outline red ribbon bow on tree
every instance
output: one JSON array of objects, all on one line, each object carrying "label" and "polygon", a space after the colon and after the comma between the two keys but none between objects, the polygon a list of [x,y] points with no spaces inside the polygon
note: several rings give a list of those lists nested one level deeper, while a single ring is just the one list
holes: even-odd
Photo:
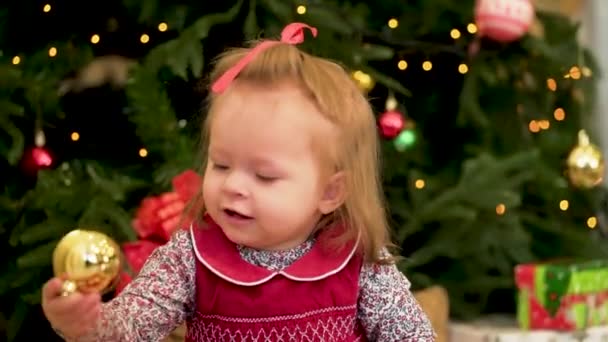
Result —
[{"label": "red ribbon bow on tree", "polygon": [[131,280],[132,276],[139,272],[150,255],[156,248],[168,242],[171,236],[179,227],[180,222],[185,223],[183,228],[187,227],[193,218],[182,217],[185,206],[201,190],[202,180],[193,170],[187,170],[174,178],[172,182],[173,191],[156,196],[145,198],[136,212],[132,225],[140,240],[124,243],[122,247],[124,257],[131,271],[130,273],[124,272],[120,275],[120,280],[115,293],[120,292]]}]

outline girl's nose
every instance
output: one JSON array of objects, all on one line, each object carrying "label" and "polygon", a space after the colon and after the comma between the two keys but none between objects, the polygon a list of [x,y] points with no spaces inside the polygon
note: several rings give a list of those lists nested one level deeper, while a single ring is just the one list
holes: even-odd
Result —
[{"label": "girl's nose", "polygon": [[230,172],[226,177],[223,184],[223,191],[230,195],[242,197],[246,197],[248,195],[247,186],[247,178],[245,174],[241,172],[235,170]]}]

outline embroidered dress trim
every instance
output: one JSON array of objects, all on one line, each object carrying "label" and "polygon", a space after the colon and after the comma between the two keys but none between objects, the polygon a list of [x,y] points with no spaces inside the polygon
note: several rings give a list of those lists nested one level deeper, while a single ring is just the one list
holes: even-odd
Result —
[{"label": "embroidered dress trim", "polygon": [[[360,341],[360,337],[353,336],[356,326],[356,306],[338,307],[324,309],[298,315],[260,318],[238,318],[196,314],[188,328],[187,339],[191,341],[233,341],[237,342],[298,341],[333,342]],[[283,324],[275,325],[280,320]]]},{"label": "embroidered dress trim", "polygon": [[258,318],[238,317],[232,317],[217,315],[206,315],[200,314],[199,317],[205,319],[209,319],[228,322],[239,323],[247,323],[251,324],[260,323],[267,323],[284,321],[293,320],[299,320],[307,318],[312,316],[319,315],[324,315],[333,312],[352,311],[357,309],[357,305],[351,305],[347,306],[335,307],[330,307],[311,311],[299,314],[280,316]]}]

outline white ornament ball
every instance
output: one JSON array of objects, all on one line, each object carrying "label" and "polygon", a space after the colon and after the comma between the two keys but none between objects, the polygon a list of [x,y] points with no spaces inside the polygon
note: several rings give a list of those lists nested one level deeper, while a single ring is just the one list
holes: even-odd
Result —
[{"label": "white ornament ball", "polygon": [[529,0],[477,0],[475,11],[475,19],[479,34],[496,41],[506,43],[512,42],[524,36],[529,30],[534,20],[535,14],[534,7]]}]

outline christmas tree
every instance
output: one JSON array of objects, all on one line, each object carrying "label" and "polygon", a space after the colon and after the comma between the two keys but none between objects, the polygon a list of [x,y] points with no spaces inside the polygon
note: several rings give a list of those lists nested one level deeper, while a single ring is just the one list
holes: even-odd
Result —
[{"label": "christmas tree", "polygon": [[0,252],[3,262],[0,269],[1,327],[12,339],[26,336],[22,324],[39,313],[40,287],[53,275],[51,255],[59,239],[76,227],[103,231],[121,244],[139,239],[132,220],[143,199],[170,191],[174,177],[186,170],[197,169],[201,158],[197,140],[200,118],[205,116],[204,76],[214,55],[251,38],[276,38],[285,24],[298,20],[317,27],[320,35],[302,45],[306,51],[336,60],[348,68],[376,110],[383,139],[384,183],[394,235],[404,260],[399,266],[417,289],[440,283],[449,290],[453,317],[475,317],[487,312],[514,311],[513,267],[519,263],[565,257],[597,258],[607,254],[599,247],[604,216],[601,155],[583,149],[583,157],[592,157],[588,170],[566,163],[585,128],[594,142],[591,118],[595,79],[600,75],[588,50],[577,42],[578,25],[560,14],[525,7],[530,2],[520,0],[503,7],[489,0],[475,10],[475,1],[418,0],[410,1],[383,0],[372,5],[364,1],[293,1],[272,0],[228,1],[213,4],[190,1],[172,2],[123,0],[89,3],[69,1],[58,3],[18,2],[2,5],[0,37],[0,172],[3,176],[0,198]]}]

